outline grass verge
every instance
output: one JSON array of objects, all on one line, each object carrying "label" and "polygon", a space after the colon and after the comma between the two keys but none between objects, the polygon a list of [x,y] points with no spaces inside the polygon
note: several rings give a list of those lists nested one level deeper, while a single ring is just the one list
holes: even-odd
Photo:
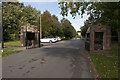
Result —
[{"label": "grass verge", "polygon": [[21,46],[21,45],[20,41],[10,41],[8,42],[4,42],[4,45],[13,46]]},{"label": "grass verge", "polygon": [[118,44],[116,43],[112,43],[111,49],[110,50],[106,50],[110,53],[108,54],[99,54],[91,53],[90,55],[91,59],[94,64],[97,71],[101,79],[102,78],[118,78]]},{"label": "grass verge", "polygon": [[11,48],[4,48],[4,53],[3,51],[2,56],[4,56],[16,53],[23,51],[21,50],[15,50]]}]

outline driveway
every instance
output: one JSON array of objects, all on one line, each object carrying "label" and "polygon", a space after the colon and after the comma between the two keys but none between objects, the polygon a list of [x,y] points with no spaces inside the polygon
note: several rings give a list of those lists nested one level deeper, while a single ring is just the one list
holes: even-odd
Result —
[{"label": "driveway", "polygon": [[3,78],[94,78],[94,73],[91,67],[90,62],[88,58],[88,56],[85,52],[84,47],[84,41],[77,39],[78,40],[73,40],[63,41],[51,44],[47,44],[41,48],[29,49],[19,53],[10,55],[8,56],[3,57],[2,60],[3,74]]}]

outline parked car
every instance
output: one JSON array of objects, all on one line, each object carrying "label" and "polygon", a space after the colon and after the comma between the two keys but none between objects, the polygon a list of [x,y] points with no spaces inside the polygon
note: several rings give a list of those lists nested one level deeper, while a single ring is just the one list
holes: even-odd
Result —
[{"label": "parked car", "polygon": [[56,37],[57,41],[61,41],[61,38],[60,37]]},{"label": "parked car", "polygon": [[47,42],[52,43],[57,41],[57,39],[53,37],[46,37],[44,38],[39,40],[42,42]]}]

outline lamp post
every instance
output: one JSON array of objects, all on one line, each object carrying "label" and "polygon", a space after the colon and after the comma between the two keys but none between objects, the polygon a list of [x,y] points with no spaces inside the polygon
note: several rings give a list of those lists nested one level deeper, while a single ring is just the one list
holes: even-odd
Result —
[{"label": "lamp post", "polygon": [[26,48],[27,50],[27,42],[28,44],[27,39],[27,24],[26,27],[26,39],[25,37]]},{"label": "lamp post", "polygon": [[41,13],[40,15],[40,39],[42,39],[42,32],[41,21]]},{"label": "lamp post", "polygon": [[41,45],[40,40],[42,36],[41,27],[41,11],[40,13],[40,21],[39,32],[39,47],[41,47]]},{"label": "lamp post", "polygon": [[4,48],[3,35],[3,8],[4,4],[5,3],[1,2],[1,52],[5,51],[3,50]]}]

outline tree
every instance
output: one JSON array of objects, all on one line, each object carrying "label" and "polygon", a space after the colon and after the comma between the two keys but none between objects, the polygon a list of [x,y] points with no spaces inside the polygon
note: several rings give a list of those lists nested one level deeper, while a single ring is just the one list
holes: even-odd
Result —
[{"label": "tree", "polygon": [[3,36],[5,41],[8,40],[14,40],[16,35],[19,35],[20,31],[21,24],[22,25],[26,24],[27,21],[25,20],[27,20],[24,15],[23,12],[23,5],[17,2],[16,3],[12,3],[8,2],[10,3],[5,3],[5,6],[3,8]]},{"label": "tree", "polygon": [[42,24],[42,35],[43,33],[42,37],[52,36],[53,37],[60,36],[61,37],[63,32],[62,31],[62,27],[59,21],[58,20],[57,16],[53,15],[51,15],[49,11],[44,11],[46,12],[43,12],[41,19],[42,17],[42,22],[41,20]]},{"label": "tree", "polygon": [[55,36],[60,36],[61,38],[62,34],[62,30],[60,22],[58,20],[57,16],[53,15],[52,16],[52,20],[53,24],[52,22],[53,30],[52,28],[51,33],[53,33],[52,36],[57,37]]},{"label": "tree", "polygon": [[34,8],[30,7],[32,6],[26,6],[26,7],[22,4],[24,3],[14,2],[6,2],[4,7],[3,8],[3,26],[4,30],[3,31],[4,41],[19,39],[20,34],[21,26],[25,25],[29,23],[33,25],[39,26],[39,18],[38,16],[40,15],[40,11],[38,11]]},{"label": "tree", "polygon": [[71,39],[71,38],[76,36],[76,32],[73,26],[72,26],[70,21],[64,18],[61,20],[62,28],[63,28],[62,31],[63,29],[63,34],[66,38]]},{"label": "tree", "polygon": [[39,25],[39,19],[40,11],[39,11],[34,8],[33,8],[29,5],[25,7],[24,6],[23,12],[24,10],[24,14],[27,19],[27,22],[31,24],[32,25],[40,26]]},{"label": "tree", "polygon": [[51,15],[49,11],[47,11],[43,12],[43,14],[41,16],[42,21],[41,19],[42,27],[42,35],[43,33],[42,37],[45,37],[50,36],[50,32],[52,29],[52,19]]}]

